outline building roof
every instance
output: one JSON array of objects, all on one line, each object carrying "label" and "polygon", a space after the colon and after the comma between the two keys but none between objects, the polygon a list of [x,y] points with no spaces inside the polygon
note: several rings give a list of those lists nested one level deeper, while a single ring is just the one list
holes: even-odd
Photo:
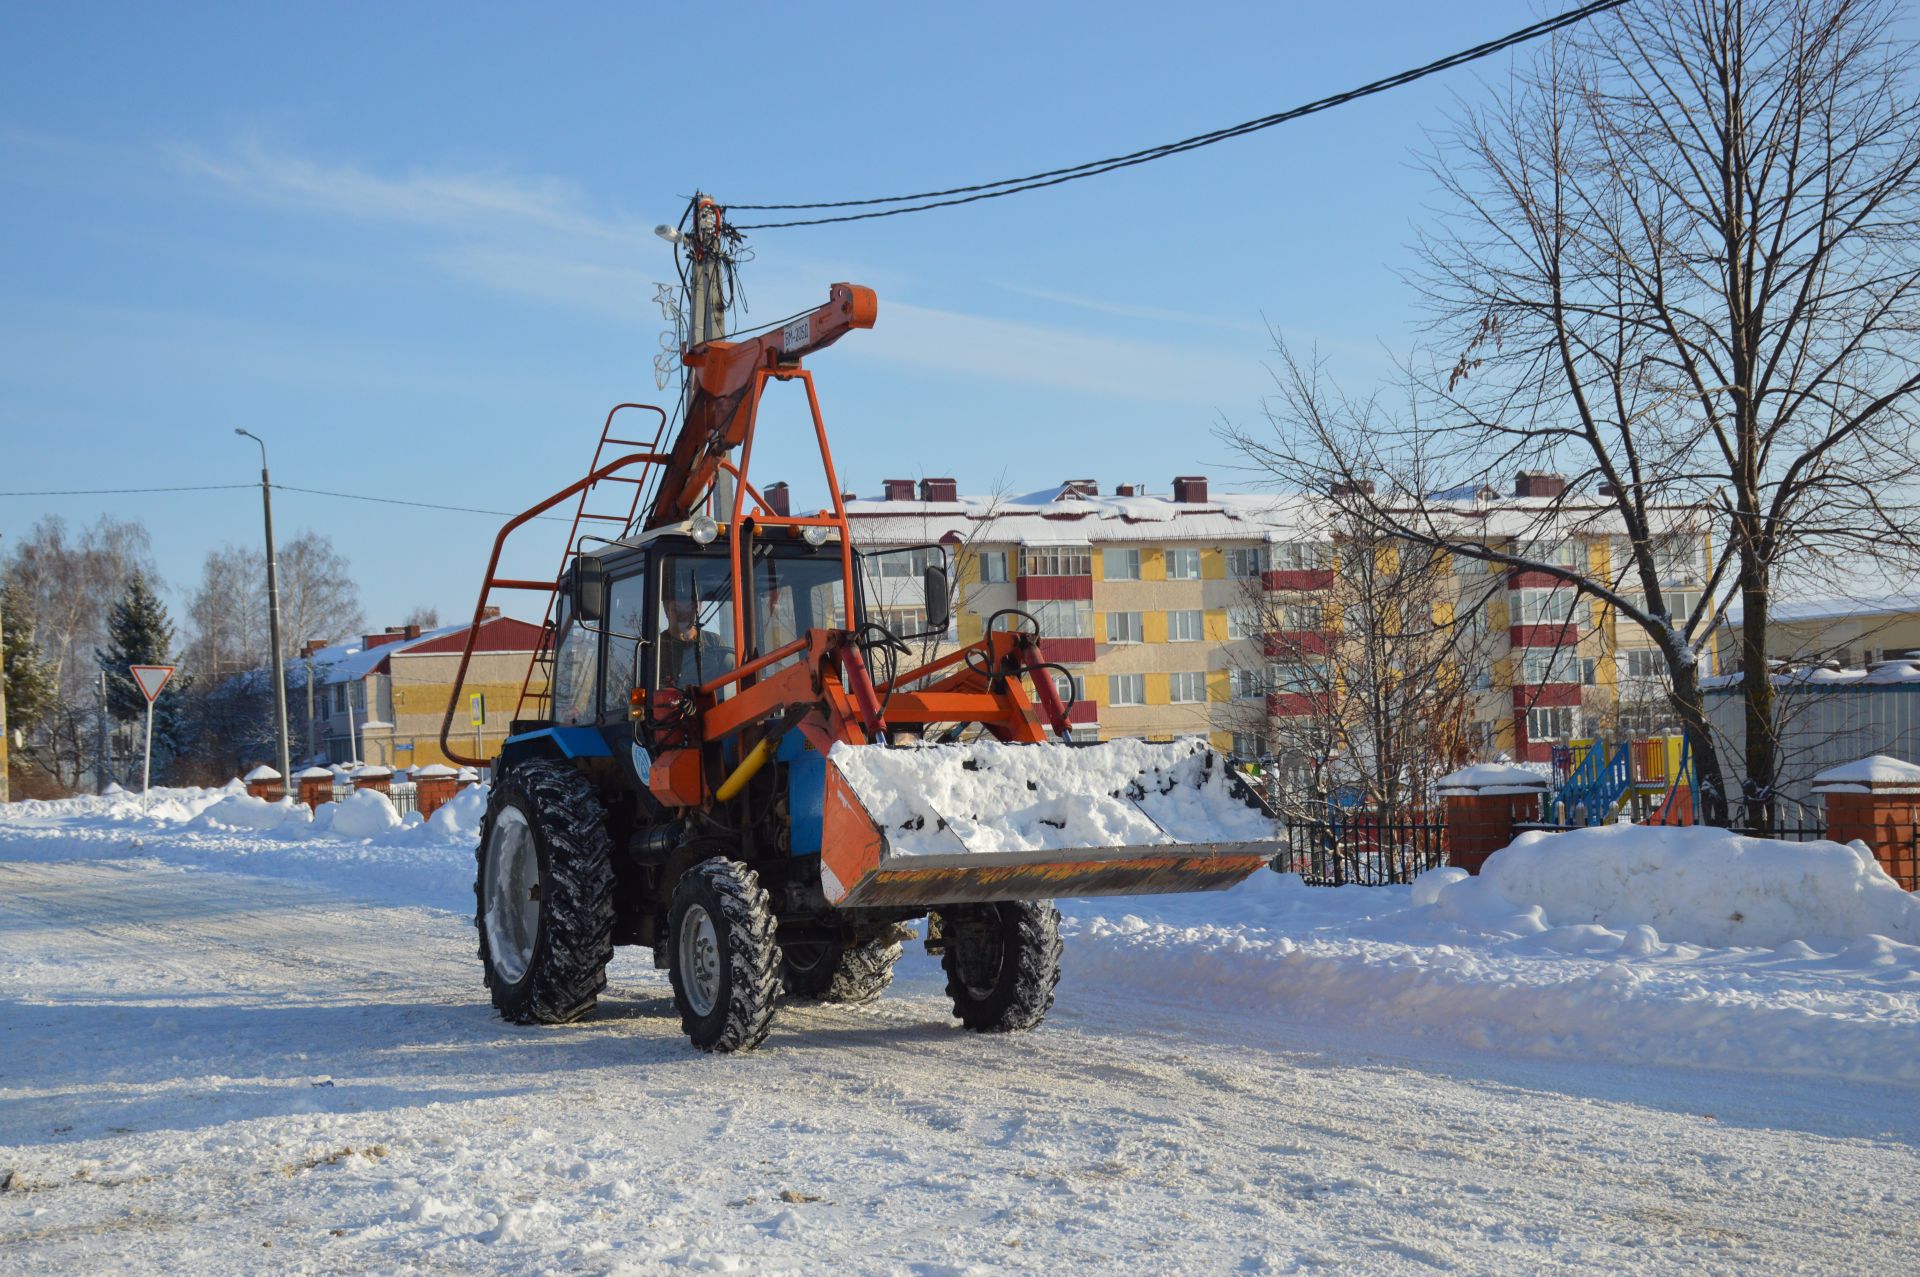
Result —
[{"label": "building roof", "polygon": [[[1773,600],[1768,609],[1769,623],[1847,619],[1853,617],[1880,617],[1920,612],[1920,594],[1912,591],[1853,597],[1823,597],[1800,600]],[[1742,623],[1743,611],[1737,596],[1726,613],[1726,624],[1736,627]]]},{"label": "building roof", "polygon": [[[1306,493],[1211,493],[1206,501],[1184,502],[1162,495],[1090,495],[1071,483],[1014,496],[961,496],[952,501],[853,499],[845,505],[857,541],[892,545],[953,539],[1026,545],[1077,545],[1122,541],[1288,542],[1329,540],[1340,510],[1332,498]],[[1465,538],[1558,535],[1614,536],[1623,531],[1613,505],[1574,504],[1551,498],[1452,499],[1453,493],[1440,493],[1429,499],[1427,509],[1454,522]],[[1676,528],[1696,522],[1695,509],[1674,510]]]},{"label": "building roof", "polygon": [[[424,631],[412,639],[403,638],[368,646],[362,638],[316,650],[312,657],[318,686],[360,679],[387,669],[387,662],[397,654],[423,655],[456,654],[463,649],[469,621]],[[531,652],[540,635],[540,626],[505,616],[482,620],[475,644],[475,652]],[[294,686],[303,686],[305,660],[291,661],[287,673]]]}]

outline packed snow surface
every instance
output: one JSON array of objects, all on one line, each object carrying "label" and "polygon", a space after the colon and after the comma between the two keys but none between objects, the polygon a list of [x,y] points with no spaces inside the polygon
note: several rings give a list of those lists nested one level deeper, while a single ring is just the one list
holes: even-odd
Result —
[{"label": "packed snow surface", "polygon": [[[216,790],[156,790],[149,815],[133,795],[0,806],[0,1272],[646,1274],[674,1271],[920,1275],[1014,1272],[1691,1273],[1920,1272],[1920,1127],[1920,948],[1897,937],[1912,920],[1849,847],[1805,845],[1801,873],[1711,832],[1609,828],[1497,852],[1480,878],[1438,869],[1408,887],[1326,889],[1268,871],[1227,892],[1062,902],[1068,941],[1058,1003],[1037,1033],[983,1038],[952,1027],[937,963],[911,944],[888,997],[866,1008],[783,1002],[768,1045],[748,1057],[707,1058],[684,1043],[664,975],[639,950],[620,950],[596,1013],[564,1029],[517,1028],[491,1013],[473,952],[473,848],[486,791],[470,788],[419,825],[349,838],[334,827],[347,804],[284,808]],[[1606,876],[1614,863],[1634,867],[1624,891]]]},{"label": "packed snow surface", "polygon": [[1223,759],[1202,740],[1190,738],[1169,743],[1121,740],[1086,746],[1004,744],[987,742],[907,748],[835,744],[830,759],[886,834],[891,855],[918,855],[1268,841],[1278,836],[1273,820],[1235,793]]}]

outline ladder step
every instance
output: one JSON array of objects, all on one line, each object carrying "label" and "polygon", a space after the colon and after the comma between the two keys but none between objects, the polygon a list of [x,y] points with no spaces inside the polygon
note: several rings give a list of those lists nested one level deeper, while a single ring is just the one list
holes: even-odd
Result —
[{"label": "ladder step", "polygon": [[651,449],[656,446],[657,441],[641,441],[618,438],[604,437],[602,443]]},{"label": "ladder step", "polygon": [[628,516],[590,513],[582,512],[577,515],[578,518],[623,523],[630,521]]}]

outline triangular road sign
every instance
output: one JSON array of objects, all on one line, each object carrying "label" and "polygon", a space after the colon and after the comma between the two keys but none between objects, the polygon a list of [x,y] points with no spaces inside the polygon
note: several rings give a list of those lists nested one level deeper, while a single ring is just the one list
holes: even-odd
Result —
[{"label": "triangular road sign", "polygon": [[134,665],[129,667],[133,676],[146,698],[151,703],[155,700],[172,675],[176,667],[165,665]]}]

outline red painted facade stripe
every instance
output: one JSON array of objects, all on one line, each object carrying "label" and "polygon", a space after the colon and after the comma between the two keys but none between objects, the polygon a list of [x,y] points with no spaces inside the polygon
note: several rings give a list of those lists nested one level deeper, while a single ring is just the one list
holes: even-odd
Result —
[{"label": "red painted facade stripe", "polygon": [[1263,644],[1265,655],[1271,657],[1323,655],[1331,649],[1332,637],[1328,631],[1281,631],[1266,634]]},{"label": "red painted facade stripe", "polygon": [[1325,697],[1310,693],[1275,693],[1267,696],[1267,708],[1270,716],[1279,717],[1299,716],[1314,713],[1325,703]]},{"label": "red painted facade stripe", "polygon": [[1533,707],[1564,706],[1579,706],[1582,702],[1582,686],[1576,683],[1534,685],[1516,685],[1513,690],[1513,701],[1517,718],[1523,718],[1526,710]]},{"label": "red painted facade stripe", "polygon": [[1315,590],[1327,588],[1333,583],[1334,575],[1333,568],[1321,569],[1293,570],[1271,570],[1262,573],[1262,585],[1269,590]]},{"label": "red painted facade stripe", "polygon": [[1578,626],[1571,624],[1548,623],[1550,624],[1516,625],[1510,627],[1510,643],[1515,647],[1575,648],[1579,642]]},{"label": "red painted facade stripe", "polygon": [[1065,664],[1081,664],[1094,662],[1095,656],[1095,641],[1091,638],[1045,638],[1042,647],[1046,659]]},{"label": "red painted facade stripe", "polygon": [[1096,724],[1098,720],[1097,705],[1092,699],[1083,698],[1075,703],[1068,712],[1069,723],[1078,724]]},{"label": "red painted facade stripe", "polygon": [[1016,598],[1022,601],[1091,600],[1093,596],[1093,578],[1089,576],[1034,576],[1020,575],[1016,582]]},{"label": "red painted facade stripe", "polygon": [[1509,585],[1510,589],[1535,588],[1572,588],[1570,584],[1561,578],[1545,572],[1529,570],[1516,570],[1509,573]]}]

